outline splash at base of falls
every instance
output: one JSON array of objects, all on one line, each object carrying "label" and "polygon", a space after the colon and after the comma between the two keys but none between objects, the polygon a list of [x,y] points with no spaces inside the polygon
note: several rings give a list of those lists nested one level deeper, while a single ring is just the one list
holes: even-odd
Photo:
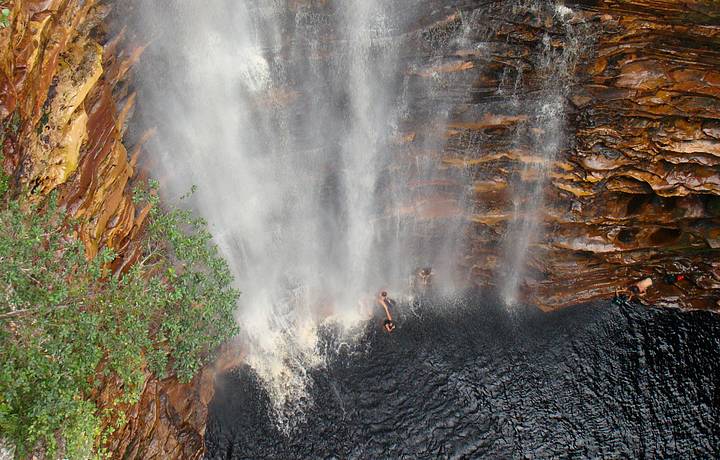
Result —
[{"label": "splash at base of falls", "polygon": [[356,350],[360,345],[360,338],[369,319],[367,314],[360,307],[353,312],[346,310],[341,315],[335,314],[320,319],[306,304],[306,309],[295,309],[282,316],[275,315],[258,318],[243,316],[240,321],[246,329],[257,331],[245,337],[245,343],[250,346],[246,361],[253,369],[258,378],[263,382],[271,403],[270,409],[279,432],[289,435],[300,424],[305,423],[305,414],[311,411],[316,402],[312,397],[312,382],[311,374],[325,368],[328,356],[337,352],[337,349],[329,350],[326,343],[321,343],[320,336],[325,331],[332,330],[337,339],[335,346],[342,347],[346,350]]},{"label": "splash at base of falls", "polygon": [[[465,297],[456,293],[448,297],[430,289],[394,299],[393,315],[398,328],[390,334],[381,327],[384,314],[377,305],[368,305],[373,299],[363,299],[351,315],[346,311],[342,314],[302,321],[302,326],[290,327],[272,327],[273,334],[263,343],[252,342],[256,347],[246,360],[246,364],[230,372],[241,374],[250,369],[254,379],[260,383],[267,398],[266,415],[273,425],[273,430],[289,439],[297,435],[309,424],[313,423],[311,419],[331,395],[318,397],[317,378],[339,363],[365,359],[374,352],[369,336],[381,336],[392,342],[407,333],[405,329],[420,321],[439,316],[452,316],[457,306],[463,304]],[[393,361],[392,351],[388,350],[388,359]],[[267,347],[261,350],[258,346]]]}]

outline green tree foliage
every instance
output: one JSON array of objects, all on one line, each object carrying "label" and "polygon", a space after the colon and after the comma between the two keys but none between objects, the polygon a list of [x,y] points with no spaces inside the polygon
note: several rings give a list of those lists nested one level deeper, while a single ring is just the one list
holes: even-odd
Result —
[{"label": "green tree foliage", "polygon": [[232,278],[226,263],[219,255],[204,222],[185,210],[163,211],[152,186],[135,191],[135,198],[139,205],[152,204],[148,226],[143,240],[144,254],[128,273],[119,277],[106,269],[116,256],[106,249],[91,261],[86,260],[83,244],[71,236],[74,223],[51,197],[42,205],[32,206],[20,200],[6,200],[0,211],[0,435],[16,444],[18,457],[41,447],[52,457],[88,458],[98,447],[104,417],[112,417],[123,424],[123,415],[106,411],[102,414],[89,397],[102,376],[117,376],[123,383],[123,402],[137,402],[148,371],[161,378],[172,373],[184,381],[190,380],[220,344],[237,333],[233,314],[238,294],[231,286]]},{"label": "green tree foliage", "polygon": [[10,17],[11,13],[10,9],[7,8],[3,8],[0,12],[0,28],[8,28],[10,25]]}]

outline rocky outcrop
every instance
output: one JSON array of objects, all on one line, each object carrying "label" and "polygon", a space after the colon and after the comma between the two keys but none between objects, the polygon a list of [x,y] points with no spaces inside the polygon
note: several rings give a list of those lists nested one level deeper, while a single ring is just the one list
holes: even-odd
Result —
[{"label": "rocky outcrop", "polygon": [[[651,303],[694,308],[717,308],[720,291],[720,7],[713,0],[596,0],[568,1],[565,8],[529,0],[436,2],[437,8],[404,37],[409,88],[433,86],[432,99],[415,101],[394,147],[398,163],[411,164],[419,158],[437,159],[440,168],[434,178],[411,177],[408,183],[416,198],[398,213],[426,220],[460,220],[466,224],[466,254],[461,262],[470,281],[485,288],[508,276],[514,228],[536,218],[521,284],[525,299],[548,310],[612,294],[633,281],[650,275],[656,281],[646,300]],[[148,210],[133,205],[130,183],[136,173],[139,147],[128,153],[121,140],[136,100],[125,77],[142,50],[124,43],[121,35],[109,41],[103,22],[109,6],[90,0],[17,0],[13,2],[10,27],[0,29],[0,117],[5,127],[3,169],[12,175],[16,191],[40,196],[56,190],[63,204],[80,220],[77,231],[91,257],[102,247],[112,247],[119,255],[113,269],[124,270],[138,258],[137,238]],[[128,420],[108,440],[109,451],[121,458],[200,458],[207,403],[211,400],[213,371],[208,369],[186,386],[173,379],[147,381],[139,404],[124,407]],[[116,383],[104,381],[96,396],[104,408],[115,404]],[[292,1],[291,8],[325,8],[326,2]],[[273,103],[288,103],[297,94],[291,90],[273,95]],[[686,279],[672,285],[661,282],[665,275],[684,274]],[[548,105],[549,97],[559,97],[560,106]],[[439,107],[447,110],[448,118],[438,117]]]},{"label": "rocky outcrop", "polygon": [[[530,243],[520,285],[525,300],[550,310],[596,298],[608,298],[634,281],[649,276],[655,281],[645,300],[652,304],[715,309],[720,298],[720,190],[719,81],[720,7],[713,1],[628,0],[566,2],[565,6],[529,1],[468,2],[460,11],[438,17],[412,38],[411,48],[424,51],[421,59],[412,57],[413,77],[436,87],[435,99],[424,104],[449,103],[450,115],[442,132],[430,111],[419,110],[408,123],[407,133],[413,140],[400,147],[409,156],[418,155],[420,145],[441,145],[444,183],[428,184],[413,206],[420,218],[436,218],[420,211],[428,190],[454,203],[469,222],[467,239],[470,250],[463,261],[473,283],[487,288],[512,275],[513,251],[522,235],[516,228],[529,228]],[[671,285],[661,281],[668,275],[683,275],[685,280]],[[563,103],[551,105],[556,96]],[[465,192],[472,180],[472,193]]]},{"label": "rocky outcrop", "polygon": [[127,89],[120,85],[134,56],[117,55],[114,41],[102,46],[93,36],[100,28],[109,7],[90,1],[18,1],[12,6],[12,26],[0,30],[2,61],[0,111],[5,123],[14,125],[3,145],[6,172],[12,173],[17,191],[40,197],[54,191],[58,192],[62,202],[81,222],[78,232],[90,257],[94,257],[100,247],[110,247],[119,254],[118,266],[126,264],[138,252],[130,243],[142,224],[144,214],[136,212],[128,185],[133,173],[135,159],[129,158],[122,140],[127,115],[132,109],[134,98],[127,95]]},{"label": "rocky outcrop", "polygon": [[239,343],[231,342],[222,347],[215,362],[205,367],[191,382],[184,384],[174,377],[162,380],[158,380],[149,375],[138,403],[130,405],[126,404],[115,405],[114,399],[117,392],[117,382],[105,382],[105,386],[98,391],[97,398],[102,407],[117,407],[126,414],[127,422],[114,432],[105,446],[114,458],[151,460],[178,459],[200,460],[205,452],[204,439],[208,409],[215,392],[215,377],[239,366],[243,357]]},{"label": "rocky outcrop", "polygon": [[[130,155],[122,143],[128,118],[132,113],[135,99],[127,80],[127,73],[143,50],[123,42],[122,33],[109,40],[104,21],[110,11],[109,4],[88,0],[17,0],[8,6],[11,11],[9,27],[0,28],[0,118],[3,124],[2,152],[4,159],[2,167],[12,178],[14,193],[25,193],[35,200],[52,192],[57,193],[60,201],[78,221],[75,231],[84,244],[88,257],[94,257],[101,248],[111,248],[119,255],[111,267],[117,271],[124,270],[137,260],[141,250],[138,239],[149,209],[138,209],[133,202],[131,182],[136,173],[141,140]],[[102,412],[111,408],[115,418],[122,409],[127,418],[108,439],[106,445],[114,458],[198,458],[202,455],[206,406],[213,394],[212,372],[207,370],[188,385],[180,384],[176,379],[158,380],[149,375],[139,404],[124,406],[117,401],[121,392],[116,381],[102,381],[95,397]],[[105,418],[107,426],[117,426],[117,420]]]},{"label": "rocky outcrop", "polygon": [[[720,111],[720,70],[718,56],[720,7],[714,2],[627,2],[605,2],[588,9],[586,15],[598,22],[593,61],[581,71],[574,99],[578,112],[571,128],[576,144],[564,155],[572,169],[552,183],[564,192],[554,202],[564,204],[571,212],[551,212],[557,231],[548,239],[550,255],[559,262],[550,265],[551,276],[539,283],[538,296],[548,298],[550,304],[565,304],[587,296],[606,295],[633,279],[650,276],[656,281],[646,301],[657,304],[678,305],[690,308],[717,308],[720,297],[720,266],[718,259],[720,184],[720,143],[715,129]],[[674,286],[660,281],[667,275],[684,274],[687,280]],[[569,252],[583,259],[572,266],[562,263],[563,256]]]},{"label": "rocky outcrop", "polygon": [[139,403],[129,405],[118,404],[114,401],[118,391],[117,382],[107,382],[97,398],[102,407],[114,407],[122,410],[127,418],[127,422],[114,431],[105,446],[114,458],[143,459],[200,459],[204,451],[204,437],[208,405],[214,393],[214,374],[211,369],[206,369],[189,384],[183,384],[174,378],[160,381],[148,375]]}]

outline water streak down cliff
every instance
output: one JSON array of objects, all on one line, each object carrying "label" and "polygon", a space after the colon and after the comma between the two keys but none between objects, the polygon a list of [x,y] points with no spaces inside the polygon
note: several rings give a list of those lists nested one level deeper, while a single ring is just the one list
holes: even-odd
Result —
[{"label": "water streak down cliff", "polygon": [[[566,149],[567,137],[566,114],[568,110],[568,96],[576,80],[576,69],[580,56],[592,42],[590,26],[562,3],[542,2],[510,4],[516,15],[518,11],[547,18],[558,24],[557,29],[562,35],[554,40],[549,31],[544,32],[541,39],[541,47],[530,59],[536,68],[540,82],[536,94],[529,98],[523,96],[517,84],[512,88],[511,109],[515,117],[526,120],[530,133],[515,130],[512,148],[522,150],[524,135],[527,149],[538,154],[521,163],[518,171],[512,171],[506,182],[512,191],[512,219],[504,239],[504,263],[510,270],[501,274],[501,290],[506,306],[515,307],[518,300],[520,286],[526,274],[527,257],[530,247],[542,240],[547,229],[543,227],[542,210],[545,205],[545,189],[548,185],[552,168],[561,150]],[[523,76],[522,69],[517,69],[514,83],[521,83]]]}]

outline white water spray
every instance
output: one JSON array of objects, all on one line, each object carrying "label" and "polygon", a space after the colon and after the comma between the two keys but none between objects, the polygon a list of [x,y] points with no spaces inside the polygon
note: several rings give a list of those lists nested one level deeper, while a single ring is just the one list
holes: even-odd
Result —
[{"label": "white water spray", "polygon": [[379,288],[403,289],[417,262],[435,262],[413,252],[419,245],[406,241],[405,223],[401,224],[398,210],[408,199],[405,186],[392,186],[390,139],[395,139],[405,105],[398,35],[419,10],[419,1],[350,0],[336,3],[270,0],[164,1],[143,0],[139,26],[154,37],[138,73],[143,123],[158,125],[159,135],[150,149],[159,159],[155,172],[171,195],[180,196],[193,185],[199,186],[192,203],[206,219],[232,269],[242,294],[237,316],[246,340],[247,360],[265,382],[282,426],[297,420],[303,411],[309,370],[324,363],[318,350],[318,326],[329,317],[350,328],[368,317],[356,307],[363,297],[371,305]]},{"label": "white water spray", "polygon": [[[554,44],[551,36],[546,33],[543,37],[541,50],[536,63],[541,83],[540,93],[530,111],[534,124],[531,147],[531,151],[539,156],[539,162],[531,158],[522,165],[513,200],[513,216],[505,247],[506,262],[509,268],[501,287],[501,296],[507,308],[514,308],[518,303],[521,289],[527,268],[527,260],[530,247],[542,240],[543,232],[542,211],[545,204],[545,189],[548,184],[554,163],[560,150],[565,146],[566,100],[575,77],[575,67],[583,47],[582,29],[573,24],[574,12],[562,3],[557,3],[549,11],[565,33],[561,48]],[[540,15],[547,6],[532,0],[528,2],[519,2],[518,6]]]}]

